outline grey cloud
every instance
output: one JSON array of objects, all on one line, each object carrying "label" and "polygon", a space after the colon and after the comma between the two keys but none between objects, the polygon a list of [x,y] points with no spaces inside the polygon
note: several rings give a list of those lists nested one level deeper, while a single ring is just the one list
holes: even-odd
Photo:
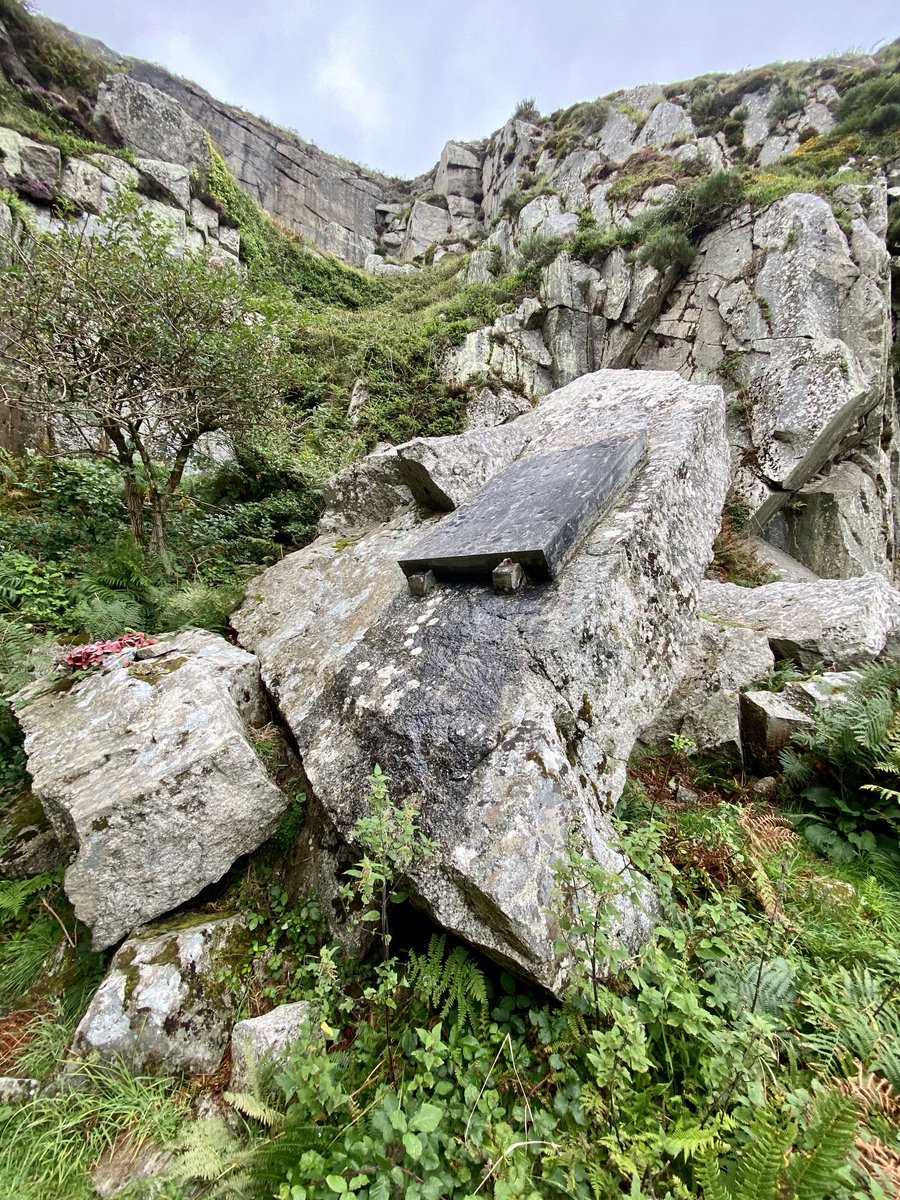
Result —
[{"label": "grey cloud", "polygon": [[125,53],[153,60],[200,83],[216,95],[291,128],[330,151],[393,174],[411,177],[431,167],[446,139],[484,137],[505,120],[520,97],[530,95],[545,112],[616,89],[647,81],[665,82],[782,59],[808,58],[854,48],[871,49],[899,33],[894,0],[762,0],[754,5],[698,0],[607,0],[554,0],[457,0],[452,4],[407,0],[377,4],[372,0],[154,0],[41,0],[44,13]]}]

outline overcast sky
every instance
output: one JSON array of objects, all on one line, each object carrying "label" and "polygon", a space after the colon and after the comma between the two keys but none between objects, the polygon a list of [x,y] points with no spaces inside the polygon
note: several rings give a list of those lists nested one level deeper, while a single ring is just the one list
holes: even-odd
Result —
[{"label": "overcast sky", "polygon": [[532,95],[543,112],[642,82],[671,82],[713,70],[730,71],[775,60],[806,58],[854,49],[870,50],[900,35],[897,0],[442,0],[142,0],[38,0],[39,10],[81,32],[99,38],[120,52],[154,61],[205,86],[212,94],[294,129],[323,148],[388,173],[411,177],[432,166],[448,138],[479,139],[501,125],[521,98]]}]

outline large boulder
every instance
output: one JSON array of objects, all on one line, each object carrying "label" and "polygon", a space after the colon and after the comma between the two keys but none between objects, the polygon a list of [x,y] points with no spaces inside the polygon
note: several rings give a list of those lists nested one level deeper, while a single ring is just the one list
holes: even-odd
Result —
[{"label": "large boulder", "polygon": [[123,73],[115,73],[101,85],[94,113],[95,124],[113,144],[120,143],[139,155],[195,169],[204,177],[209,165],[209,143],[203,127],[187,113],[180,103],[162,92]]},{"label": "large boulder", "polygon": [[95,949],[113,945],[146,921],[174,909],[223,876],[237,858],[255,849],[272,833],[288,802],[268,775],[253,746],[253,730],[270,719],[260,685],[258,664],[252,655],[209,633],[191,631],[168,636],[140,652],[131,667],[117,662],[74,682],[65,680],[24,693],[17,715],[26,733],[25,747],[35,795],[42,803],[58,837],[73,859],[65,874],[65,888],[78,917],[91,928]]},{"label": "large boulder", "polygon": [[71,1051],[77,1056],[94,1053],[106,1061],[123,1062],[133,1071],[208,1073],[217,1069],[225,1050],[237,1007],[241,960],[247,951],[247,939],[242,919],[232,916],[222,916],[172,929],[146,930],[124,942],[113,958],[112,963],[75,1032]]},{"label": "large boulder", "polygon": [[[436,843],[435,858],[413,864],[408,882],[411,897],[433,920],[544,987],[559,988],[564,967],[555,947],[554,870],[576,825],[596,859],[620,878],[626,872],[608,816],[624,784],[626,763],[637,733],[666,702],[695,634],[696,595],[718,526],[729,471],[721,389],[692,385],[673,375],[608,370],[578,379],[490,437],[509,437],[516,463],[611,438],[646,437],[646,460],[612,512],[593,527],[558,579],[503,596],[476,582],[438,586],[422,600],[412,598],[397,564],[441,521],[405,510],[350,544],[321,539],[256,578],[233,622],[242,643],[259,656],[265,680],[296,740],[312,791],[332,824],[345,839],[366,809],[367,780],[376,762],[388,773],[394,798],[419,804],[421,827]],[[435,452],[462,464],[468,453],[484,479],[485,430],[433,442]],[[642,903],[620,899],[621,935],[633,945],[645,935],[649,924]],[[498,447],[493,478],[510,460]]]},{"label": "large boulder", "polygon": [[764,633],[777,659],[789,659],[810,670],[823,663],[838,668],[849,667],[900,651],[900,592],[879,575],[871,574],[859,578],[795,583],[779,582],[752,588],[706,580],[702,585],[700,602],[704,615],[712,619]]}]

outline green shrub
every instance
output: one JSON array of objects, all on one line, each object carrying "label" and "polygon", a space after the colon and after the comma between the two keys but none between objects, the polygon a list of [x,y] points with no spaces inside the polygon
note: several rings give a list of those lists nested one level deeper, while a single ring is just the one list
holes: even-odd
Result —
[{"label": "green shrub", "polygon": [[696,249],[686,234],[679,230],[669,226],[654,231],[641,246],[637,255],[638,261],[643,264],[649,264],[662,274],[671,268],[681,271],[687,269],[696,258]]},{"label": "green shrub", "polygon": [[839,123],[836,131],[839,135],[858,132],[878,136],[900,133],[900,99],[897,94],[897,71],[900,64],[900,52],[895,44],[885,49],[886,65],[865,74],[844,92],[835,112]]},{"label": "green shrub", "polygon": [[789,82],[779,88],[778,95],[769,107],[768,116],[770,130],[774,128],[780,123],[802,110],[806,102],[806,95]]},{"label": "green shrub", "polygon": [[513,119],[534,122],[540,120],[540,113],[533,97],[525,97],[516,104],[513,114]]}]

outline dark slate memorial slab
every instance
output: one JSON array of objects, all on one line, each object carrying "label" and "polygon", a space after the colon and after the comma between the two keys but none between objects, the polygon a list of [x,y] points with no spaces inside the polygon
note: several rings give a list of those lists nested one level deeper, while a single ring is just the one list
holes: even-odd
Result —
[{"label": "dark slate memorial slab", "polygon": [[407,576],[433,570],[438,577],[479,578],[490,574],[503,559],[509,558],[534,575],[554,577],[581,540],[608,510],[637,471],[646,451],[646,438],[638,436],[557,451],[520,461],[494,475],[474,496],[449,515],[398,564]]}]

